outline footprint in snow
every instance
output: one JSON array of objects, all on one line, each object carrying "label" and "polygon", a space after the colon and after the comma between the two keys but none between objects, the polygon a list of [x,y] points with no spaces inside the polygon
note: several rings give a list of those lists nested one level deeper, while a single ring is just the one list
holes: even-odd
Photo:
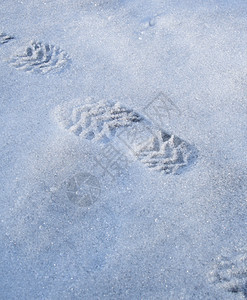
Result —
[{"label": "footprint in snow", "polygon": [[64,51],[59,48],[59,47],[52,45],[46,43],[46,44],[40,42],[32,41],[28,47],[26,47],[22,53],[14,55],[9,62],[14,68],[28,72],[34,72],[44,74],[50,72],[55,71],[57,72],[63,68],[68,64],[69,60],[68,54]]},{"label": "footprint in snow", "polygon": [[103,100],[96,103],[84,103],[80,101],[67,103],[59,106],[55,109],[54,116],[58,123],[65,129],[76,135],[92,141],[110,142],[114,138],[118,138],[121,142],[125,144],[133,155],[146,166],[160,172],[167,173],[178,174],[193,163],[197,157],[197,152],[194,146],[174,135],[168,134],[164,130],[156,129],[152,124],[139,114],[131,109],[125,107],[117,102],[111,102]]},{"label": "footprint in snow", "polygon": [[218,287],[222,288],[231,293],[238,293],[242,295],[247,300],[247,249],[241,249],[233,254],[229,256],[224,256],[222,255],[217,258],[213,267],[211,271],[208,275],[209,281],[214,284]]}]

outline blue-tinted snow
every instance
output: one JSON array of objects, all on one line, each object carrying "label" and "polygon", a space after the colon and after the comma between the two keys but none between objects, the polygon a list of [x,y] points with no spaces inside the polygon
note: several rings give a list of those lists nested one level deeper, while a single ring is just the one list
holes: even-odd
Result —
[{"label": "blue-tinted snow", "polygon": [[[245,1],[181,1],[127,1],[9,0],[0,2],[0,31],[15,38],[0,46],[0,66],[1,178],[0,287],[1,299],[243,299],[243,292],[230,292],[211,283],[207,275],[214,266],[214,260],[227,249],[229,253],[246,246],[246,229],[247,197],[246,193],[247,105],[247,54],[246,50],[247,6]],[[170,118],[164,113],[163,129],[195,145],[199,153],[197,163],[188,171],[176,176],[155,173],[134,160],[113,179],[95,164],[95,156],[105,161],[101,145],[71,135],[57,126],[52,113],[57,105],[75,99],[116,100],[143,114],[144,108],[160,92],[167,94],[181,111],[181,115],[171,112]],[[16,69],[9,64],[9,59],[34,40],[56,45],[69,54],[72,63],[58,73],[35,74]],[[69,201],[63,183],[76,174],[89,172],[99,177],[101,193],[94,205],[84,209]]]}]

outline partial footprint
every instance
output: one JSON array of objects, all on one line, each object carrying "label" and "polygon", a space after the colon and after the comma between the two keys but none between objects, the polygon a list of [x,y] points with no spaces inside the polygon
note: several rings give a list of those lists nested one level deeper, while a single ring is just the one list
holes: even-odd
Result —
[{"label": "partial footprint", "polygon": [[0,33],[0,44],[3,44],[8,42],[13,39],[15,38],[4,33]]},{"label": "partial footprint", "polygon": [[93,139],[107,142],[116,134],[116,130],[119,128],[131,126],[133,123],[142,121],[142,117],[136,113],[132,110],[124,107],[120,104],[103,100],[94,104],[90,103],[83,105],[80,103],[74,106],[75,105],[58,106],[56,110],[56,115],[57,119],[62,125],[65,128],[77,135],[85,138],[91,140]]},{"label": "partial footprint", "polygon": [[149,141],[147,141],[142,145],[138,146],[135,153],[136,157],[149,168],[152,168],[157,171],[161,171],[168,174],[168,173],[179,174],[181,170],[188,166],[195,161],[197,155],[195,149],[189,144],[178,137],[173,135],[170,135],[165,132],[161,130],[157,130],[154,134]]},{"label": "partial footprint", "polygon": [[135,157],[148,167],[161,172],[168,173],[179,174],[182,169],[191,165],[195,160],[197,156],[197,152],[194,147],[176,136],[169,134],[152,126],[149,122],[136,112],[123,106],[119,103],[115,103],[106,101],[102,101],[95,103],[87,103],[83,105],[80,100],[76,104],[72,102],[59,106],[55,110],[55,118],[63,127],[76,135],[91,140],[100,140],[108,143],[114,136],[127,146]]},{"label": "partial footprint", "polygon": [[241,249],[240,251],[230,256],[219,256],[216,261],[212,271],[209,274],[209,281],[217,286],[222,288],[232,293],[238,293],[242,294],[244,298],[247,298],[247,249]]},{"label": "partial footprint", "polygon": [[18,54],[11,58],[10,63],[13,66],[17,69],[23,70],[27,72],[35,72],[44,74],[53,71],[58,71],[64,67],[69,62],[69,58],[67,53],[54,45],[46,44],[39,42],[32,41],[30,45],[26,48],[22,54]]}]

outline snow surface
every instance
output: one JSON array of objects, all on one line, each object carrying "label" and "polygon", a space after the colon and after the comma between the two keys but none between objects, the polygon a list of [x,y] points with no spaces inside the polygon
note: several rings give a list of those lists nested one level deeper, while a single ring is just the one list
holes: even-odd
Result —
[{"label": "snow surface", "polygon": [[[247,118],[247,2],[240,0],[177,1],[117,0],[1,0],[0,5],[0,120],[1,124],[0,147],[1,172],[0,179],[1,200],[0,225],[0,298],[5,299],[242,299],[247,297],[247,264],[246,260],[247,210]],[[195,146],[198,152],[196,163],[179,175],[157,173],[136,160],[129,159],[121,139],[117,138],[106,146],[74,135],[58,126],[53,112],[60,104],[89,97],[97,101],[103,100],[118,102],[149,118],[155,125],[161,121],[162,129]],[[28,67],[20,70],[9,62],[26,48],[34,41],[44,50],[27,61]],[[150,106],[162,92],[169,109],[161,111],[161,115],[151,112]],[[44,45],[52,45],[70,57],[67,65],[55,51],[51,53]],[[36,59],[38,65],[49,64],[48,72],[30,72]],[[115,149],[114,157],[106,156]]]}]

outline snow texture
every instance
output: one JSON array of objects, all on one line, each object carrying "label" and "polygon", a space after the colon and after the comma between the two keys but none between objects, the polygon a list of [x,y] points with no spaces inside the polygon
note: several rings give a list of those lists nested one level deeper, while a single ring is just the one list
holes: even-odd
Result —
[{"label": "snow texture", "polygon": [[98,179],[94,176],[88,173],[83,173],[85,174],[77,174],[68,180],[67,179],[66,186],[66,192],[69,199],[73,202],[80,206],[84,207],[91,206],[98,198],[100,194],[100,185]]}]

